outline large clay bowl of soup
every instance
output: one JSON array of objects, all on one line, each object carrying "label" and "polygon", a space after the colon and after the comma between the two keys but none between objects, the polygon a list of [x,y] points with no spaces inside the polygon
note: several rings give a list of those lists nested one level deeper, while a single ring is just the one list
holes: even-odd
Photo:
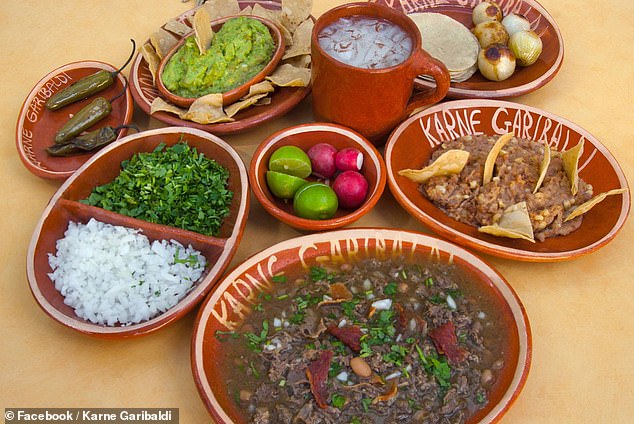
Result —
[{"label": "large clay bowl of soup", "polygon": [[227,274],[205,301],[197,316],[192,343],[192,370],[199,393],[214,420],[219,423],[302,422],[397,422],[396,416],[403,422],[495,422],[508,410],[521,391],[530,369],[532,346],[529,322],[521,301],[503,277],[480,258],[447,241],[419,233],[388,229],[354,228],[314,234],[283,241],[252,256]]},{"label": "large clay bowl of soup", "polygon": [[[386,144],[385,153],[388,185],[397,200],[410,214],[432,230],[454,242],[496,256],[523,261],[544,262],[568,260],[594,252],[614,239],[626,221],[630,208],[631,197],[627,181],[616,159],[600,141],[589,132],[566,119],[537,108],[503,101],[474,99],[449,102],[430,108],[411,117],[394,130]],[[444,175],[424,175],[423,169],[447,170]],[[459,163],[450,157],[463,155],[468,158],[462,167],[454,167]],[[450,150],[443,165],[435,161]],[[487,160],[491,166],[486,184],[485,177]],[[417,180],[412,175],[430,179]]]},{"label": "large clay bowl of soup", "polygon": [[26,266],[29,285],[35,299],[44,312],[57,322],[81,333],[104,338],[122,338],[143,335],[161,329],[181,318],[203,299],[228,265],[240,242],[248,214],[249,204],[248,180],[246,170],[238,154],[220,138],[196,129],[168,127],[130,135],[104,148],[85,163],[53,195],[35,228],[27,253]]},{"label": "large clay bowl of soup", "polygon": [[[251,86],[261,81],[274,70],[284,54],[285,48],[284,38],[280,30],[272,21],[256,16],[229,16],[210,22],[214,34],[210,48],[202,57],[207,58],[207,62],[201,62],[201,57],[194,33],[181,39],[160,62],[156,82],[158,90],[167,100],[181,107],[189,107],[198,98],[210,93],[222,93],[223,104],[228,105],[247,95]],[[250,49],[244,58],[239,56],[244,53],[240,48],[240,40],[251,37],[240,34],[248,24],[248,30],[253,31],[254,39],[249,43]],[[257,42],[253,40],[263,38],[258,31],[267,32],[272,43]],[[221,46],[222,55],[214,51],[215,45]],[[213,63],[215,62],[226,64],[226,68]],[[225,32],[220,32],[226,25]],[[220,43],[225,43],[223,48]]]}]

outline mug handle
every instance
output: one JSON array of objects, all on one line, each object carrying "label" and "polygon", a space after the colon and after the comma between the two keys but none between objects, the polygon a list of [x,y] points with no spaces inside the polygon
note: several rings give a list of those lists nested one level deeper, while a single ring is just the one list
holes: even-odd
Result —
[{"label": "mug handle", "polygon": [[416,109],[436,103],[444,98],[448,91],[450,84],[450,75],[444,64],[440,61],[434,58],[422,49],[414,54],[414,62],[412,68],[415,74],[414,79],[417,75],[424,74],[431,75],[434,79],[436,83],[436,87],[414,95],[410,100],[406,108],[406,115],[408,116]]}]

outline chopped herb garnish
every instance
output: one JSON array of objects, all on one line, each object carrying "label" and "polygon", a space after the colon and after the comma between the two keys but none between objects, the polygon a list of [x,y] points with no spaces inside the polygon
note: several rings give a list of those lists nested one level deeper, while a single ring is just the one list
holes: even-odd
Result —
[{"label": "chopped herb garnish", "polygon": [[431,277],[427,277],[429,278],[425,279],[424,283],[426,287],[432,287],[434,284],[433,278]]},{"label": "chopped herb garnish", "polygon": [[369,408],[372,403],[372,399],[370,398],[365,398],[365,397],[361,399],[361,402],[365,413],[366,411],[366,414],[369,410]]},{"label": "chopped herb garnish", "polygon": [[235,339],[239,337],[238,333],[234,331],[226,331],[216,330],[214,335],[219,341],[223,342],[231,338],[231,339]]},{"label": "chopped herb garnish", "polygon": [[252,332],[245,333],[245,337],[247,338],[250,349],[256,352],[262,352],[262,345],[266,340],[268,334],[268,330],[269,326],[267,320],[263,320],[262,325],[262,329],[259,335]]},{"label": "chopped herb garnish", "polygon": [[339,409],[342,409],[346,402],[346,398],[344,396],[337,394],[333,394],[331,400],[333,407],[335,407]]},{"label": "chopped herb garnish", "polygon": [[256,368],[254,362],[252,361],[250,361],[249,365],[255,378],[258,378],[259,380],[260,374]]},{"label": "chopped herb garnish", "polygon": [[441,304],[445,304],[445,298],[441,295],[437,293],[435,294],[429,298],[429,301],[434,304],[440,305]]},{"label": "chopped herb garnish", "polygon": [[254,305],[253,309],[256,311],[261,312],[264,310],[263,305],[264,304],[261,303]]},{"label": "chopped herb garnish", "polygon": [[343,313],[346,317],[353,319],[354,319],[354,313],[356,305],[361,301],[357,299],[352,299],[354,300],[342,302],[340,305],[342,307]]},{"label": "chopped herb garnish", "polygon": [[287,277],[284,275],[277,275],[272,277],[272,281],[276,283],[286,283],[287,281]]},{"label": "chopped herb garnish", "polygon": [[407,356],[408,352],[403,346],[397,345],[392,345],[389,352],[383,355],[383,360],[387,362],[392,363],[397,366],[400,367],[402,364],[403,359]]},{"label": "chopped herb garnish", "polygon": [[185,143],[181,142],[168,148],[162,143],[153,152],[137,153],[132,158],[121,163],[122,170],[118,176],[109,183],[94,188],[88,198],[79,202],[102,208],[149,222],[167,225],[184,229],[207,235],[217,236],[224,219],[229,215],[233,194],[228,188],[229,171],[215,161],[206,157]]},{"label": "chopped herb garnish", "polygon": [[288,298],[289,296],[288,294],[285,294],[277,296],[277,300],[283,300]]},{"label": "chopped herb garnish", "polygon": [[427,372],[434,376],[439,385],[444,388],[448,388],[450,385],[451,369],[445,356],[438,357],[430,356],[426,357],[420,347],[417,345],[415,346],[420,361]]},{"label": "chopped herb garnish", "polygon": [[322,281],[332,282],[337,276],[337,274],[333,272],[334,273],[329,273],[325,268],[318,266],[310,266],[310,278],[313,282]]},{"label": "chopped herb garnish", "polygon": [[357,417],[353,417],[350,422],[350,424],[362,424],[362,423],[361,419]]},{"label": "chopped herb garnish", "polygon": [[334,361],[332,361],[330,365],[329,371],[328,374],[330,378],[334,378],[335,377],[340,373],[343,368],[342,364],[338,362]]},{"label": "chopped herb garnish", "polygon": [[407,273],[405,269],[402,269],[399,274],[400,274],[401,278],[405,280],[407,279]]},{"label": "chopped herb garnish", "polygon": [[196,255],[192,254],[185,258],[180,258],[179,256],[179,252],[180,250],[177,246],[174,256],[174,264],[184,264],[188,265],[192,267],[199,265],[199,257]]},{"label": "chopped herb garnish", "polygon": [[392,296],[396,294],[397,290],[397,283],[393,281],[390,281],[383,289],[383,293],[387,296]]},{"label": "chopped herb garnish", "polygon": [[487,401],[486,395],[484,393],[480,392],[479,392],[477,393],[476,394],[476,402],[479,404],[485,404]]}]

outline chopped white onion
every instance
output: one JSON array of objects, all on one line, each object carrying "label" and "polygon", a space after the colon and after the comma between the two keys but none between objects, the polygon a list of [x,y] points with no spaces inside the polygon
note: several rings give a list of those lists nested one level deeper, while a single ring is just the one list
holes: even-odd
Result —
[{"label": "chopped white onion", "polygon": [[345,319],[343,319],[339,322],[338,327],[340,328],[344,327],[347,323],[347,320]]},{"label": "chopped white onion", "polygon": [[390,380],[399,377],[403,374],[402,373],[401,371],[398,371],[394,372],[385,377],[386,382],[388,380]]},{"label": "chopped white onion", "polygon": [[277,328],[281,327],[282,325],[282,320],[276,317],[273,321],[273,326]]},{"label": "chopped white onion", "polygon": [[363,286],[364,290],[368,290],[372,288],[372,283],[369,279],[365,279],[363,282]]},{"label": "chopped white onion", "polygon": [[390,299],[382,299],[376,301],[372,303],[372,307],[373,307],[377,310],[388,310],[391,308],[392,304],[392,300]]},{"label": "chopped white onion", "polygon": [[450,309],[455,310],[457,309],[457,305],[455,301],[452,296],[448,294],[446,299],[447,305],[448,305]]},{"label": "chopped white onion", "polygon": [[480,311],[477,316],[478,316],[479,319],[484,319],[486,318],[486,314],[482,311]]},{"label": "chopped white onion", "polygon": [[336,378],[338,380],[342,382],[346,382],[348,379],[348,373],[345,371],[343,371],[337,375]]}]

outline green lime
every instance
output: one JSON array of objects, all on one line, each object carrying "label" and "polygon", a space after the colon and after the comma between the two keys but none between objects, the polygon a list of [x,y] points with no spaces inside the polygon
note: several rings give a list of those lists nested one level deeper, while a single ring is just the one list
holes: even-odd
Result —
[{"label": "green lime", "polygon": [[322,183],[315,182],[308,183],[299,189],[295,194],[293,204],[295,212],[300,217],[309,219],[320,220],[332,218],[336,213],[338,206],[338,199],[333,189],[329,186]]},{"label": "green lime", "polygon": [[291,145],[283,146],[274,151],[269,160],[269,170],[283,173],[293,175],[300,178],[306,178],[311,174],[312,170],[311,162],[308,156],[301,148]]},{"label": "green lime", "polygon": [[301,187],[307,183],[307,181],[303,179],[292,175],[274,171],[267,171],[266,174],[267,185],[274,196],[284,199],[292,199],[296,191]]}]

